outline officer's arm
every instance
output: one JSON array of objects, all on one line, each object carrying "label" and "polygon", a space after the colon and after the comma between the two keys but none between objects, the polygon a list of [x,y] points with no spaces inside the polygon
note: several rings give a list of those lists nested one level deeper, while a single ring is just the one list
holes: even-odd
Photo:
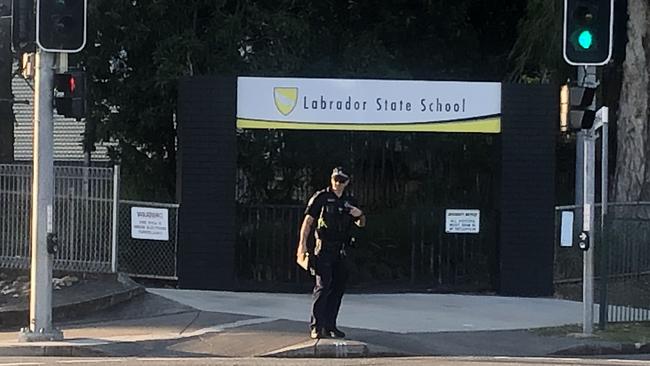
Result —
[{"label": "officer's arm", "polygon": [[366,223],[366,220],[365,213],[357,207],[352,205],[349,205],[350,210],[350,214],[353,218],[354,219],[354,223],[359,227],[364,227]]},{"label": "officer's arm", "polygon": [[304,218],[300,231],[300,237],[297,252],[297,258],[303,258],[307,252],[307,242],[314,220],[314,219],[311,215],[307,214]]}]

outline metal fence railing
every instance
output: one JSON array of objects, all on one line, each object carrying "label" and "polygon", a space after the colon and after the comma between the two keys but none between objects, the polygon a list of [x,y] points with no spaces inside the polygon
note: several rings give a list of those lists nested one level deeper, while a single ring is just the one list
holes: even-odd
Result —
[{"label": "metal fence railing", "polygon": [[[53,217],[54,231],[59,239],[59,250],[54,257],[53,268],[59,270],[98,272],[110,272],[113,264],[112,251],[112,222],[114,195],[113,187],[117,179],[114,169],[106,168],[54,166],[54,208]],[[15,268],[26,269],[30,267],[30,221],[32,178],[32,165],[0,164],[0,266],[7,268]]]},{"label": "metal fence railing", "polygon": [[[411,288],[433,288],[450,291],[477,291],[493,289],[496,276],[496,216],[491,209],[481,210],[481,234],[445,234],[445,208],[425,208],[420,209],[390,209],[367,213],[368,223],[364,229],[355,231],[358,241],[349,252],[350,284],[356,288],[380,290],[403,290]],[[288,290],[313,282],[295,263],[295,253],[304,209],[303,205],[239,205],[237,214],[236,273],[240,284],[246,283],[252,286],[281,286]]]},{"label": "metal fence railing", "polygon": [[0,164],[0,260],[3,267],[12,268],[29,268],[29,253],[30,213],[32,183],[31,166]]},{"label": "metal fence railing", "polygon": [[112,270],[113,262],[112,254],[114,245],[112,235],[114,194],[113,187],[117,178],[112,168],[55,167],[55,203],[54,214],[60,245],[54,260],[54,268],[81,271],[108,272]]},{"label": "metal fence railing", "polygon": [[145,202],[121,200],[119,206],[117,269],[134,277],[177,280],[177,249],[178,213],[179,205],[172,203]]},{"label": "metal fence railing", "polygon": [[[595,228],[592,232],[594,253],[594,299],[597,303],[601,301],[601,291],[605,290],[607,309],[607,321],[617,322],[650,320],[650,202],[620,202],[608,204],[608,213],[604,223],[604,231],[600,232],[601,207],[597,204],[594,208]],[[580,232],[582,206],[563,206],[556,208],[556,223],[555,276],[556,291],[566,297],[580,300],[582,295],[583,253],[576,245],[569,247],[561,247],[559,243],[560,233],[560,218],[563,212],[574,212],[574,235]]]}]

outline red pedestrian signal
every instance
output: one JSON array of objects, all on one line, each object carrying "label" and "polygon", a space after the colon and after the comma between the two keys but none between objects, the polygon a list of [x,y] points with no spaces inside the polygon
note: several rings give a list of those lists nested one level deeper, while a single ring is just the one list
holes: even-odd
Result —
[{"label": "red pedestrian signal", "polygon": [[54,103],[58,114],[63,116],[80,120],[85,117],[85,72],[81,71],[73,71],[54,75]]}]

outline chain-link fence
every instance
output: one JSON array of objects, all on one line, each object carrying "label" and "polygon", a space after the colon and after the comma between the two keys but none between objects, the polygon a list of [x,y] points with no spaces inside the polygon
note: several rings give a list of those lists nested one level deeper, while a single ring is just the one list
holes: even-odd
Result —
[{"label": "chain-link fence", "polygon": [[[605,291],[607,307],[607,319],[614,322],[650,320],[650,202],[631,202],[629,203],[610,203],[604,223],[604,234],[600,232],[601,208],[598,204],[594,210],[595,225],[592,231],[592,243],[594,250],[594,301],[601,302],[601,291]],[[582,294],[583,258],[584,252],[578,248],[576,236],[582,229],[582,206],[564,206],[556,208],[555,283],[557,293],[564,297],[580,301]],[[561,233],[561,217],[563,212],[573,213],[574,221],[573,236],[573,247],[561,247],[559,242]]]},{"label": "chain-link fence", "polygon": [[[54,171],[54,210],[53,215],[54,231],[59,239],[59,250],[54,256],[53,268],[59,270],[102,272],[110,271],[113,263],[112,252],[113,239],[112,232],[114,192],[113,188],[117,179],[114,169],[105,168],[55,166]],[[7,268],[15,268],[26,269],[30,267],[30,221],[32,178],[32,165],[2,165],[0,167],[0,266]]]},{"label": "chain-link fence", "polygon": [[121,200],[119,206],[118,245],[117,255],[118,259],[118,270],[134,277],[177,280],[177,246],[178,204],[131,201]]}]

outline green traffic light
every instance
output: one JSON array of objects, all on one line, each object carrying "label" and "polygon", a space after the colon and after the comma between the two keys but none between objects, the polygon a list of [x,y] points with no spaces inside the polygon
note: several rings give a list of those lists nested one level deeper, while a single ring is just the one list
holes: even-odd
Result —
[{"label": "green traffic light", "polygon": [[590,49],[593,44],[593,35],[591,31],[587,30],[583,30],[579,33],[578,38],[578,43],[582,49]]}]

